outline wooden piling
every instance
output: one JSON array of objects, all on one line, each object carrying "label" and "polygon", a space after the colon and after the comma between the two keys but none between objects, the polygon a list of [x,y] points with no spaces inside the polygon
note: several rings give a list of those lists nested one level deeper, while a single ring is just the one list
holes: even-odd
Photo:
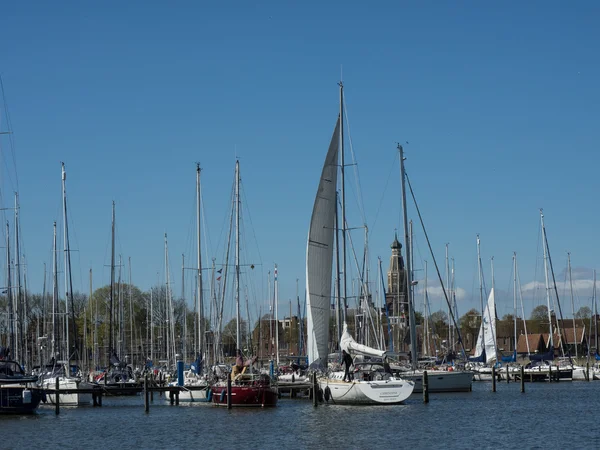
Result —
[{"label": "wooden piling", "polygon": [[231,392],[231,376],[228,376],[227,379],[227,409],[231,409],[232,405]]},{"label": "wooden piling", "polygon": [[318,406],[318,390],[317,377],[316,373],[313,373],[312,384],[312,390],[313,406],[316,407]]},{"label": "wooden piling", "polygon": [[179,404],[179,397],[180,391],[178,388],[177,391],[175,393],[175,405],[178,406]]},{"label": "wooden piling", "polygon": [[59,415],[60,411],[60,407],[59,388],[59,377],[56,377],[55,384],[55,414],[58,415]]},{"label": "wooden piling", "polygon": [[552,367],[550,363],[549,368],[549,372],[548,379],[549,377],[549,382],[552,382],[553,380],[553,378]]},{"label": "wooden piling", "polygon": [[506,369],[506,381],[508,385],[510,381],[510,376],[509,367],[507,364]]},{"label": "wooden piling", "polygon": [[[154,377],[154,373],[151,373],[151,386],[155,387],[154,386],[156,385]],[[153,402],[154,398],[154,394],[153,396],[154,390],[150,391],[150,401]]]},{"label": "wooden piling", "polygon": [[525,392],[525,388],[524,371],[524,367],[522,364],[520,368],[520,373],[521,393],[523,393]]},{"label": "wooden piling", "polygon": [[145,374],[144,379],[144,400],[145,412],[148,413],[149,411],[149,400],[148,381],[148,374]]},{"label": "wooden piling", "polygon": [[428,374],[426,370],[423,373],[422,382],[423,400],[424,404],[429,402],[429,391]]},{"label": "wooden piling", "polygon": [[591,381],[590,372],[590,365],[588,360],[586,363],[586,381]]},{"label": "wooden piling", "polygon": [[102,400],[103,396],[102,392],[99,392],[97,396],[98,400],[98,406],[101,407],[102,405]]},{"label": "wooden piling", "polygon": [[496,370],[495,366],[492,366],[492,392],[496,392]]}]

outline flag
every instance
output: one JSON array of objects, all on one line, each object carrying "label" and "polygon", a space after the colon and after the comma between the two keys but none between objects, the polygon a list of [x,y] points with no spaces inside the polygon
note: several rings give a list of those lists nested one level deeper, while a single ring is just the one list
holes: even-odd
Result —
[{"label": "flag", "polygon": [[220,281],[221,277],[222,276],[217,277],[216,281],[217,280],[218,281]]},{"label": "flag", "polygon": [[223,269],[222,268],[218,270],[217,269],[217,273],[221,274],[219,273],[221,273]]}]

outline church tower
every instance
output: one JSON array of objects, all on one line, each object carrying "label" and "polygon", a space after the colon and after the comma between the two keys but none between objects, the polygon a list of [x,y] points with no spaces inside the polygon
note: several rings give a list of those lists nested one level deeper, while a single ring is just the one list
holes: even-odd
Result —
[{"label": "church tower", "polygon": [[408,309],[406,291],[406,276],[403,258],[401,253],[402,245],[398,240],[396,232],[394,240],[391,245],[392,253],[390,259],[390,264],[388,272],[388,283],[386,295],[386,302],[390,316],[399,316],[406,315]]}]

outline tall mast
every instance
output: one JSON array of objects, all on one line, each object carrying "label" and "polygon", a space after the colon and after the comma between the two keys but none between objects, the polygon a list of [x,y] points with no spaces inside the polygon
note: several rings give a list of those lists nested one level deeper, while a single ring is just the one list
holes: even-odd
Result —
[{"label": "tall mast", "polygon": [[427,290],[427,281],[428,283],[427,275],[428,277],[427,268],[427,261],[424,261],[424,285],[423,290],[424,312],[423,318],[424,324],[424,328],[423,351],[423,355],[429,355],[430,350],[429,341],[429,320],[428,313]]},{"label": "tall mast", "polygon": [[340,136],[339,140],[340,144],[340,157],[341,179],[341,215],[342,247],[342,263],[343,281],[341,297],[343,301],[342,317],[344,324],[346,321],[347,297],[346,245],[346,215],[345,192],[345,173],[344,136],[344,107],[343,84],[340,80]]},{"label": "tall mast", "polygon": [[66,172],[64,163],[61,163],[62,175],[62,192],[63,214],[63,239],[64,261],[65,298],[65,305],[66,341],[66,356],[67,362],[70,361],[70,347],[69,324],[69,296],[73,294],[69,291],[68,276],[69,269],[68,264],[67,233],[66,186]]},{"label": "tall mast", "polygon": [[240,317],[240,191],[240,182],[239,161],[237,159],[235,169],[236,174],[235,193],[235,217],[236,223],[235,246],[235,258],[236,280],[236,291],[235,295],[236,303],[236,348],[241,350],[242,344],[241,340]]},{"label": "tall mast", "polygon": [[52,330],[53,334],[52,341],[52,358],[58,358],[60,353],[60,335],[58,332],[58,324],[59,322],[58,317],[59,311],[58,304],[59,306],[58,297],[58,265],[57,242],[57,237],[56,220],[53,225],[53,285],[52,308]]},{"label": "tall mast", "polygon": [[197,213],[197,261],[198,275],[197,277],[198,303],[197,307],[198,311],[198,348],[200,353],[204,358],[204,339],[205,335],[204,324],[204,318],[203,286],[202,271],[201,246],[201,185],[200,181],[201,169],[199,163],[196,164],[196,181]]},{"label": "tall mast", "polygon": [[[445,246],[446,283],[448,291],[450,300],[451,298],[450,276],[449,255],[449,243],[446,243]],[[452,326],[450,318],[452,316],[451,301],[448,304],[448,345],[450,350],[452,347]]]},{"label": "tall mast", "polygon": [[513,291],[514,311],[513,316],[514,330],[514,345],[513,350],[516,357],[517,345],[517,271],[516,256],[516,252],[513,252],[513,273],[514,277],[513,282]]},{"label": "tall mast", "polygon": [[113,349],[113,318],[114,296],[114,281],[115,273],[114,275],[115,263],[115,203],[113,200],[112,205],[111,237],[111,257],[110,276],[109,317],[109,343],[107,359],[107,367],[110,367],[110,359],[112,355]]},{"label": "tall mast", "polygon": [[274,283],[275,305],[275,337],[276,355],[276,359],[277,367],[279,367],[279,336],[278,331],[279,327],[278,316],[278,305],[279,301],[278,284],[278,273],[277,264],[275,264],[274,271]]},{"label": "tall mast", "polygon": [[18,193],[15,191],[15,212],[14,223],[15,245],[15,264],[16,288],[17,292],[15,309],[16,317],[17,334],[16,347],[12,350],[16,350],[14,355],[16,360],[26,364],[26,360],[22,362],[25,347],[24,344],[24,335],[23,331],[25,315],[23,305],[21,279],[21,273],[19,237],[19,208]]},{"label": "tall mast", "polygon": [[411,290],[412,283],[411,252],[409,244],[409,235],[406,198],[405,174],[404,157],[403,147],[398,143],[398,148],[400,155],[401,183],[402,193],[403,227],[404,225],[404,241],[406,252],[406,274],[407,298],[409,310],[409,321],[411,345],[411,360],[413,369],[415,369],[417,365],[417,351],[416,324],[414,308]]},{"label": "tall mast", "polygon": [[572,308],[573,320],[572,318],[573,324],[574,344],[575,350],[575,357],[578,358],[577,341],[577,333],[575,317],[574,304],[574,296],[572,276],[570,253],[568,251],[568,266],[570,285],[570,289]]},{"label": "tall mast", "polygon": [[9,320],[9,347],[12,352],[15,348],[14,312],[13,297],[12,293],[11,272],[11,268],[10,243],[9,227],[9,223],[7,220],[6,225],[6,237],[7,259],[7,297]]},{"label": "tall mast", "polygon": [[553,349],[554,347],[553,334],[552,317],[550,305],[550,290],[548,274],[548,264],[547,260],[548,256],[547,254],[546,235],[544,223],[544,217],[543,212],[540,208],[540,213],[542,233],[544,262],[544,272],[545,278],[546,296],[548,313],[550,337],[549,338],[550,348]]},{"label": "tall mast", "polygon": [[130,345],[129,352],[131,356],[130,363],[134,365],[134,351],[135,347],[134,340],[134,335],[133,312],[133,304],[132,281],[132,276],[131,257],[128,257],[128,271],[129,285],[128,289],[129,303],[129,308],[130,330]]}]

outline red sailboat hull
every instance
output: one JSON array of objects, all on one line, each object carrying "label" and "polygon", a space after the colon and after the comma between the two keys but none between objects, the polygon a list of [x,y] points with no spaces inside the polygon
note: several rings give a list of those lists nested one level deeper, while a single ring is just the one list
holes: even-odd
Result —
[{"label": "red sailboat hull", "polygon": [[[231,403],[232,407],[272,407],[277,405],[278,398],[278,394],[277,390],[269,385],[239,385],[233,384],[231,388]],[[212,386],[212,403],[219,406],[227,406],[227,387],[225,383]]]}]

